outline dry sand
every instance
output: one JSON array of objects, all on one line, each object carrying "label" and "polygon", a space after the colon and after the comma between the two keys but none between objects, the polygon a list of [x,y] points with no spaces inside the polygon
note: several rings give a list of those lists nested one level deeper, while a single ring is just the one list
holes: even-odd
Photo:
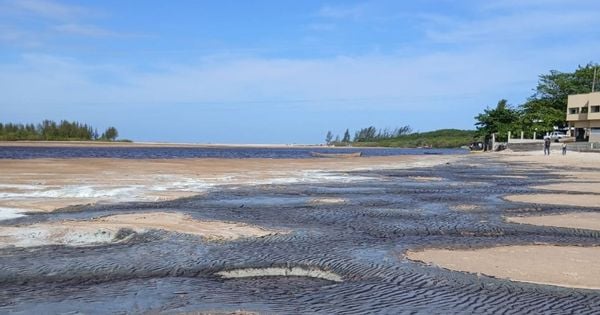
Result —
[{"label": "dry sand", "polygon": [[[568,152],[567,155],[553,154],[545,157],[542,152],[535,152],[503,152],[495,155],[499,160],[512,163],[517,170],[522,168],[528,172],[534,172],[538,170],[544,170],[559,175],[563,178],[561,183],[555,183],[546,185],[534,186],[533,188],[548,191],[548,193],[521,195],[514,195],[504,196],[505,200],[515,202],[532,203],[565,206],[592,207],[600,207],[600,195],[595,195],[590,193],[600,193],[600,154],[596,153]],[[583,213],[573,213],[561,215],[560,220],[554,220],[553,216],[535,216],[524,218],[507,218],[507,220],[527,220],[526,224],[548,225],[551,221],[553,226],[580,228],[586,228],[590,226],[600,226],[600,216],[593,216]],[[582,225],[581,216],[586,217],[589,221]],[[586,167],[585,171],[571,170],[578,167]],[[568,194],[568,192],[586,192],[590,194]]]},{"label": "dry sand", "polygon": [[[474,250],[429,249],[422,251],[409,251],[406,255],[409,259],[434,264],[447,269],[476,273],[519,281],[578,288],[600,289],[600,247],[555,246],[549,245],[532,245],[530,246],[504,246]],[[563,183],[537,186],[533,188],[549,191],[547,193],[505,196],[506,200],[516,202],[589,207],[600,207],[600,195],[592,195],[600,192],[600,154],[590,153],[569,152],[566,156],[555,154],[545,157],[542,152],[503,152],[490,155],[501,161],[510,163],[515,171],[523,172],[522,178],[526,178],[527,174],[538,171],[549,171],[563,177]],[[538,225],[600,230],[600,213],[575,212],[566,214],[522,217],[506,217],[507,221],[511,222]],[[467,205],[459,205],[452,209],[464,211],[473,210]],[[586,166],[586,171],[564,170],[578,166]],[[586,192],[590,194],[568,194],[568,192]]]},{"label": "dry sand", "polygon": [[312,198],[309,202],[310,204],[315,205],[319,205],[338,204],[343,204],[347,202],[347,200],[342,198],[328,198],[322,197],[324,198]]},{"label": "dry sand", "polygon": [[557,246],[547,245],[530,245],[528,246],[505,246],[473,250],[428,249],[424,251],[410,251],[405,254],[408,259],[436,265],[447,269],[484,274],[490,276],[509,279],[517,281],[577,288],[600,289],[600,247]]},{"label": "dry sand", "polygon": [[119,241],[116,237],[119,231],[123,229],[128,229],[141,233],[151,230],[163,230],[200,236],[209,240],[232,240],[244,237],[260,237],[277,233],[286,233],[282,231],[267,230],[262,228],[245,224],[219,221],[202,221],[193,219],[189,216],[181,213],[154,212],[152,213],[142,213],[113,215],[85,221],[66,221],[0,228],[0,248],[9,246],[26,247],[48,245],[58,245],[81,246],[115,242]]},{"label": "dry sand", "polygon": [[445,178],[437,177],[419,176],[410,176],[409,179],[422,182],[433,182],[445,180],[443,179]]},{"label": "dry sand", "polygon": [[471,204],[458,204],[460,205],[456,205],[450,206],[450,209],[457,211],[471,211],[476,210],[480,208],[480,206]]},{"label": "dry sand", "polygon": [[562,227],[580,229],[600,230],[600,213],[592,212],[574,212],[576,213],[571,213],[552,215],[548,215],[528,217],[506,217],[506,221],[515,223],[547,226]]},{"label": "dry sand", "polygon": [[62,159],[0,160],[0,209],[7,208],[22,212],[49,211],[68,206],[97,203],[108,203],[128,201],[155,201],[172,199],[200,194],[216,186],[223,185],[231,185],[284,184],[298,182],[324,182],[329,181],[344,182],[368,179],[343,173],[355,170],[422,167],[437,165],[455,160],[458,156],[438,156],[425,159],[419,156],[394,156],[344,159],[179,159],[151,160],[113,159]]},{"label": "dry sand", "polygon": [[295,267],[284,268],[282,267],[271,267],[267,268],[252,268],[228,270],[215,273],[225,279],[234,278],[263,277],[303,277],[318,278],[335,282],[342,282],[343,280],[341,276],[332,272],[315,268]]},{"label": "dry sand", "polygon": [[516,202],[533,203],[551,205],[557,205],[585,207],[600,207],[600,195],[591,195],[583,194],[575,195],[556,193],[549,193],[545,194],[516,195],[510,195],[503,198],[506,200]]}]

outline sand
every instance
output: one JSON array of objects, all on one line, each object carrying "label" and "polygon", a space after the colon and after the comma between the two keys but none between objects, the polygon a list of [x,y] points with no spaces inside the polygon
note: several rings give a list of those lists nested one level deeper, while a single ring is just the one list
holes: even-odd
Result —
[{"label": "sand", "polygon": [[509,222],[525,224],[571,228],[579,229],[600,230],[600,213],[592,212],[576,212],[572,213],[549,215],[526,217],[506,217],[505,219]]},{"label": "sand", "polygon": [[524,282],[577,288],[600,289],[600,247],[557,246],[547,245],[530,245],[526,246],[504,246],[473,250],[428,249],[423,251],[408,251],[405,256],[411,260],[423,262],[448,269],[473,273],[478,273],[490,276]]},{"label": "sand", "polygon": [[271,267],[267,268],[252,268],[228,270],[217,272],[216,274],[226,279],[237,278],[260,277],[304,277],[317,278],[335,282],[342,282],[343,280],[341,276],[332,272],[318,269],[316,268],[294,267],[285,268],[277,267]]},{"label": "sand", "polygon": [[588,207],[600,207],[600,195],[587,195],[585,194],[573,195],[557,193],[547,194],[514,195],[510,195],[503,198],[506,200],[516,202],[531,203],[551,205],[569,206]]},{"label": "sand", "polygon": [[481,208],[479,207],[481,206],[470,204],[458,204],[460,205],[456,205],[450,206],[451,211],[452,210],[459,211],[473,211]]},{"label": "sand", "polygon": [[310,204],[315,205],[320,205],[339,204],[343,204],[347,202],[347,200],[343,198],[335,198],[331,197],[333,198],[311,198],[309,202]]},{"label": "sand", "polygon": [[160,201],[201,194],[219,186],[235,185],[286,184],[300,182],[344,182],[365,180],[370,178],[350,175],[345,172],[357,170],[422,167],[438,165],[454,161],[459,156],[438,156],[425,159],[419,156],[394,156],[345,159],[166,159],[157,160],[107,159],[62,159],[0,160],[0,208],[18,209],[23,212],[50,211],[67,206],[134,201]]},{"label": "sand", "polygon": [[416,176],[410,176],[409,179],[422,182],[433,182],[445,180],[443,179],[445,178],[437,177],[417,176]]},{"label": "sand", "polygon": [[31,225],[4,227],[0,227],[0,248],[9,246],[26,247],[50,245],[85,246],[119,242],[118,234],[121,229],[128,229],[138,233],[142,233],[151,230],[162,230],[200,236],[207,240],[219,240],[226,241],[249,237],[261,237],[278,233],[287,233],[283,231],[268,230],[258,227],[245,224],[219,221],[212,221],[196,220],[182,213],[155,212],[151,213],[120,214],[103,217],[92,220],[73,221],[73,220],[48,223],[40,223]]},{"label": "sand", "polygon": [[[577,288],[600,289],[600,247],[557,246],[547,245],[532,245],[528,246],[503,246],[473,250],[429,249],[422,251],[408,251],[405,256],[409,259],[435,265],[452,270],[484,274],[490,276],[525,282]],[[562,182],[532,187],[548,193],[504,196],[505,200],[512,202],[532,203],[563,206],[600,207],[600,196],[591,193],[600,193],[600,154],[590,153],[569,152],[566,156],[555,154],[544,156],[542,152],[503,152],[490,154],[494,159],[511,164],[514,170],[523,172],[524,175],[511,176],[511,178],[526,178],[526,174],[542,171],[549,171],[563,178]],[[547,226],[600,230],[600,213],[580,212],[572,212],[564,214],[505,218],[508,222]],[[467,211],[477,209],[464,205],[457,205],[452,210]],[[577,171],[577,166],[586,166],[586,171]],[[585,194],[567,194],[570,192],[577,192]]]},{"label": "sand", "polygon": [[[563,206],[592,207],[600,207],[600,195],[591,194],[600,192],[600,154],[596,153],[574,152],[568,152],[567,155],[553,154],[544,157],[543,152],[507,152],[497,153],[493,156],[501,161],[512,163],[516,170],[522,169],[527,172],[534,172],[538,170],[548,171],[562,177],[561,183],[554,183],[532,187],[548,193],[520,195],[509,195],[504,197],[505,200],[513,202],[528,203]],[[525,218],[510,217],[506,219],[512,222],[518,222],[536,225],[550,225],[563,227],[580,228],[596,227],[600,225],[600,216],[591,215],[583,213],[576,212],[569,214],[561,215],[559,220],[555,220],[554,216],[533,216]],[[588,221],[583,224],[581,217],[586,216]],[[586,171],[578,171],[577,167],[585,167]],[[567,194],[570,192],[576,192],[584,194]]]}]

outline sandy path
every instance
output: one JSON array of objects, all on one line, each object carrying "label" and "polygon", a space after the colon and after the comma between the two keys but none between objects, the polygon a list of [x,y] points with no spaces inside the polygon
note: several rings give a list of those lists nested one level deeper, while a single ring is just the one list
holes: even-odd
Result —
[{"label": "sandy path", "polygon": [[406,257],[411,260],[419,261],[449,269],[474,273],[479,273],[491,276],[525,282],[579,288],[600,289],[600,247],[555,246],[547,245],[533,245],[529,246],[505,246],[473,250],[430,249],[423,251],[410,251],[406,253]]},{"label": "sandy path", "polygon": [[423,158],[422,156],[394,156],[344,159],[174,159],[152,160],[112,159],[62,159],[0,160],[0,208],[20,209],[24,211],[49,211],[66,206],[101,202],[106,203],[129,201],[153,201],[173,199],[202,193],[215,186],[226,185],[284,184],[298,182],[320,182],[331,181],[340,182],[366,179],[337,173],[358,170],[396,168],[427,167],[453,161],[459,156],[439,156]]},{"label": "sandy path", "polygon": [[9,246],[26,247],[48,245],[58,245],[81,246],[115,242],[119,241],[116,236],[121,229],[130,229],[136,232],[141,233],[151,230],[163,230],[200,236],[209,240],[232,240],[244,237],[260,237],[277,233],[286,233],[282,231],[267,230],[259,227],[244,224],[219,221],[202,221],[193,219],[189,216],[181,213],[154,212],[154,213],[119,214],[86,221],[66,221],[0,228],[0,248]]}]

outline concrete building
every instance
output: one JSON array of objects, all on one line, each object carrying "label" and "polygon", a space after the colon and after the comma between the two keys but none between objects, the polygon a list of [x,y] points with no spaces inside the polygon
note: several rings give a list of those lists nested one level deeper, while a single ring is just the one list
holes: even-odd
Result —
[{"label": "concrete building", "polygon": [[566,116],[566,120],[568,124],[571,135],[580,141],[600,142],[600,92],[593,92],[593,93],[570,95],[568,97],[568,103]]}]

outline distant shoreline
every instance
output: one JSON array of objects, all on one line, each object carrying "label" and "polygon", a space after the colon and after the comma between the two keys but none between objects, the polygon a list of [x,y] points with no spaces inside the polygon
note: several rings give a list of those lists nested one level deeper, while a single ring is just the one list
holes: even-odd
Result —
[{"label": "distant shoreline", "polygon": [[[17,147],[21,146],[36,147],[121,147],[158,148],[162,147],[165,148],[282,148],[307,148],[349,149],[358,150],[381,149],[418,149],[420,148],[406,147],[363,146],[330,146],[314,144],[231,144],[221,143],[217,144],[207,143],[187,143],[165,142],[155,142],[147,141],[141,142],[97,141],[0,141],[0,147]],[[434,149],[444,149],[442,148],[431,148]]]},{"label": "distant shoreline", "polygon": [[165,142],[140,142],[96,141],[0,141],[0,147],[32,146],[35,147],[67,147],[71,146],[92,147],[181,147],[214,148],[289,148],[299,148],[327,148],[327,146],[322,146],[315,144],[242,144],[225,144],[187,143]]}]

